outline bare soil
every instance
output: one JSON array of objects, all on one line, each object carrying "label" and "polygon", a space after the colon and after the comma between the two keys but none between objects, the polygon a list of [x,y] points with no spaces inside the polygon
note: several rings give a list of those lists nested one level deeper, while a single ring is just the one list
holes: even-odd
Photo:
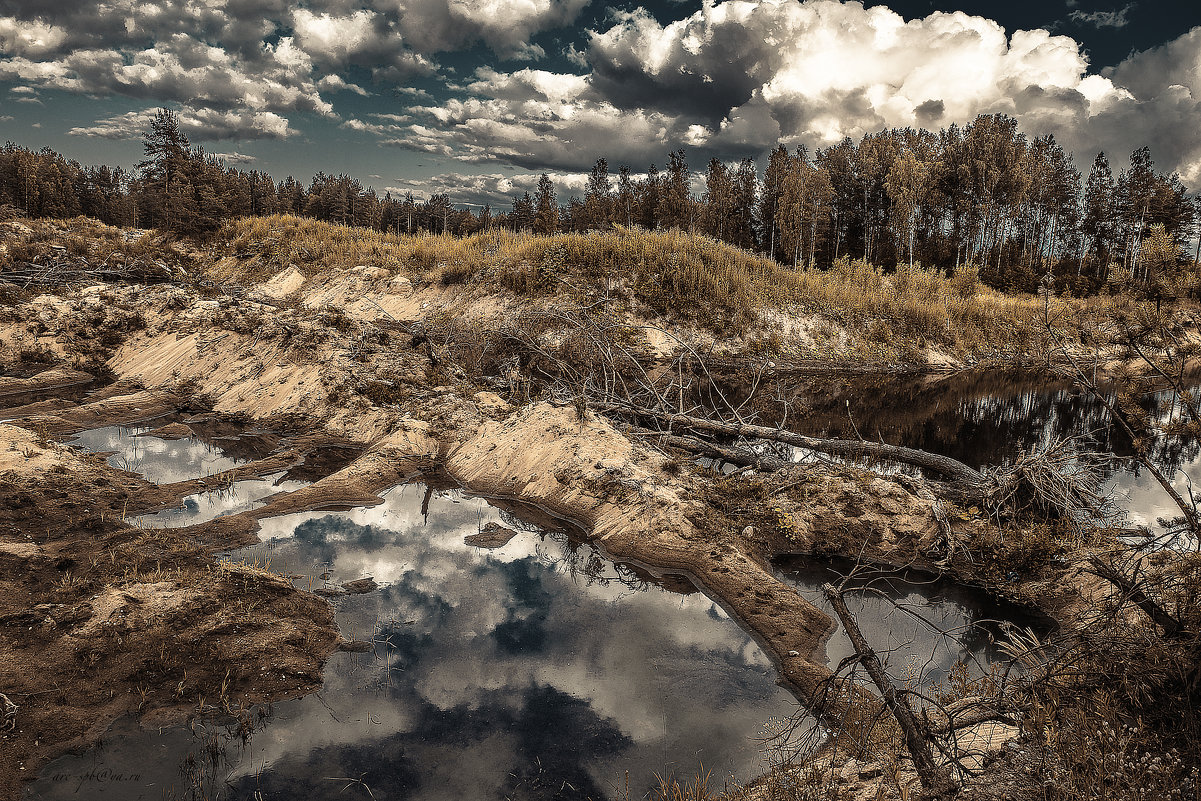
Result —
[{"label": "bare soil", "polygon": [[59,753],[94,742],[118,716],[137,713],[148,726],[185,718],[188,714],[215,709],[238,711],[248,704],[304,695],[320,684],[322,664],[339,640],[329,604],[266,572],[214,561],[207,550],[177,531],[138,529],[121,522],[126,509],[140,497],[163,496],[163,491],[133,475],[110,468],[98,455],[79,455],[23,429],[0,425],[0,675],[0,688],[16,708],[0,743],[0,798],[16,798],[21,783]]}]

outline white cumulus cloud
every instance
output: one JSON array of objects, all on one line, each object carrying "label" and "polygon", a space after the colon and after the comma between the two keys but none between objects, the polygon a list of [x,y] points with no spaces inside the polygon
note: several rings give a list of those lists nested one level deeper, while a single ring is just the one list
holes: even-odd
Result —
[{"label": "white cumulus cloud", "polygon": [[[177,111],[180,130],[194,142],[228,140],[269,139],[284,139],[296,133],[286,118],[271,112],[229,111],[183,107]],[[156,111],[146,110],[125,113],[100,120],[91,125],[71,128],[68,132],[72,136],[93,137],[118,140],[140,138],[148,128]],[[222,154],[231,163],[247,163],[252,157],[235,154]]]},{"label": "white cumulus cloud", "polygon": [[465,97],[412,109],[416,122],[388,130],[387,143],[478,162],[496,161],[534,169],[581,170],[600,154],[615,164],[661,162],[666,151],[685,144],[695,167],[713,155],[727,159],[759,154],[779,141],[821,147],[890,127],[918,126],[935,129],[990,113],[1012,114],[1029,135],[1054,134],[1086,164],[1099,148],[1122,156],[1146,141],[1160,157],[1160,166],[1179,170],[1190,180],[1201,181],[1196,150],[1201,43],[1201,28],[1102,74],[1092,71],[1078,41],[1043,30],[1007,31],[995,21],[955,11],[907,20],[886,7],[831,0],[729,0],[707,3],[684,19],[661,23],[644,10],[617,13],[607,29],[591,32],[587,51],[573,51],[583,74],[485,68],[461,88]]}]

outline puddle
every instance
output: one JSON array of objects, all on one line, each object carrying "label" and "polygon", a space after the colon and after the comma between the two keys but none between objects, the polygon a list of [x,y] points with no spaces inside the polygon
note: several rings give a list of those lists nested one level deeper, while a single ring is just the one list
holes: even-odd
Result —
[{"label": "puddle", "polygon": [[[1091,450],[1120,457],[1105,468],[1107,486],[1127,511],[1129,524],[1154,526],[1158,518],[1180,514],[1156,480],[1128,459],[1132,443],[1118,427],[1111,424],[1106,408],[1098,398],[1045,375],[986,371],[969,371],[939,380],[887,375],[854,376],[817,373],[782,377],[778,388],[771,389],[790,401],[789,427],[812,436],[867,439],[905,446],[952,457],[977,469],[1011,464],[1020,455],[1058,440],[1076,437]],[[1201,441],[1185,435],[1169,435],[1156,440],[1151,457],[1186,498],[1188,485],[1201,486]],[[1164,422],[1177,412],[1168,393],[1149,393],[1137,401],[1151,418]],[[808,450],[774,446],[782,457],[800,461],[813,456]],[[760,422],[773,423],[784,413],[769,402]],[[917,471],[885,463],[872,463],[880,472]],[[1191,386],[1195,398],[1201,387]]]},{"label": "puddle", "polygon": [[[906,678],[922,688],[935,688],[946,681],[953,667],[961,663],[971,679],[987,675],[994,664],[1005,664],[1009,659],[997,648],[996,639],[1000,632],[1000,621],[1010,621],[1022,628],[1036,623],[1028,612],[1016,606],[993,601],[982,593],[916,571],[873,571],[854,581],[844,598],[866,641],[877,653],[898,685]],[[852,561],[839,559],[820,562],[800,557],[787,557],[776,562],[777,573],[801,595],[828,614],[839,627],[826,646],[832,667],[855,651],[820,587],[826,582],[837,583],[854,568]],[[1040,621],[1034,628],[1045,628],[1046,624]]]},{"label": "puddle", "polygon": [[169,440],[147,434],[153,428],[149,426],[108,426],[81,432],[69,441],[89,451],[108,453],[107,462],[114,467],[141,474],[147,481],[161,485],[211,476],[244,464],[249,460],[228,457],[224,449],[197,438]]},{"label": "puddle", "polygon": [[[370,653],[334,655],[320,693],[275,705],[247,739],[210,721],[159,733],[125,722],[105,736],[103,746],[55,761],[25,793],[25,799],[95,798],[99,799],[188,798],[194,789],[220,799],[309,799],[616,798],[629,796],[642,797],[657,772],[691,776],[702,763],[719,791],[728,774],[747,780],[764,770],[757,739],[765,722],[797,708],[792,696],[775,684],[775,670],[758,645],[702,593],[680,594],[643,582],[632,570],[617,566],[587,546],[571,548],[564,537],[532,530],[477,498],[410,485],[392,489],[381,506],[338,513],[308,513],[263,520],[263,543],[227,555],[289,575],[301,587],[327,590],[369,575],[382,586],[378,591],[334,599],[343,636],[372,642]],[[463,543],[491,522],[520,532],[505,544],[490,551]]]},{"label": "puddle", "polygon": [[187,496],[181,501],[179,506],[154,513],[128,518],[127,523],[144,528],[178,528],[200,524],[221,517],[261,507],[267,498],[278,493],[291,492],[309,485],[307,481],[286,480],[284,472],[259,478],[235,481],[228,488]]}]

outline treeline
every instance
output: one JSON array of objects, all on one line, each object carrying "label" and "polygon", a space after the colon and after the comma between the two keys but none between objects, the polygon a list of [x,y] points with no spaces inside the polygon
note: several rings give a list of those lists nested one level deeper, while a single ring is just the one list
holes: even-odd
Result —
[{"label": "treeline", "polygon": [[952,272],[970,266],[989,284],[1003,289],[1034,290],[1048,270],[1078,292],[1087,292],[1117,278],[1163,294],[1178,269],[1198,261],[1184,250],[1199,232],[1201,200],[1190,198],[1177,175],[1156,172],[1148,148],[1137,149],[1116,178],[1105,154],[1097,154],[1087,179],[1075,168],[1072,157],[1049,135],[1030,140],[1018,132],[1016,119],[990,114],[962,127],[953,125],[937,133],[911,129],[887,130],[810,153],[803,145],[791,152],[781,145],[771,152],[761,179],[751,158],[732,166],[711,159],[699,198],[690,191],[690,175],[683,150],[670,154],[666,171],[651,170],[635,181],[623,166],[614,182],[604,158],[592,170],[583,199],[573,199],[555,215],[554,188],[545,175],[536,195],[515,198],[507,222],[541,232],[588,229],[611,223],[693,230],[796,266],[825,268],[844,256],[887,267],[919,264]]},{"label": "treeline", "polygon": [[751,158],[732,165],[711,159],[698,194],[683,149],[670,154],[662,172],[654,165],[636,177],[626,165],[612,175],[603,157],[592,168],[583,197],[560,202],[551,177],[543,175],[536,192],[513,198],[512,209],[496,214],[486,205],[476,214],[457,208],[446,193],[422,201],[378,195],[352,177],[318,173],[307,186],[290,177],[277,183],[265,172],[236,170],[188,143],[171,111],[157,113],[143,139],[145,158],[134,171],[82,166],[48,149],[35,152],[9,144],[0,153],[0,205],[9,204],[33,217],[93,216],[112,225],[165,228],[187,236],[204,236],[234,217],[286,213],[390,232],[468,234],[493,225],[545,233],[611,227],[675,228],[702,233],[798,267],[825,268],[841,258],[855,258],[888,268],[910,263],[947,270],[976,269],[987,283],[1003,289],[1033,290],[1049,270],[1077,292],[1090,292],[1112,280],[1131,282],[1159,294],[1185,266],[1198,260],[1183,250],[1197,236],[1201,202],[1190,197],[1176,175],[1157,172],[1147,148],[1136,150],[1117,175],[1104,154],[1098,154],[1086,179],[1051,135],[1030,139],[1018,132],[1015,119],[1000,115],[982,116],[965,126],[952,125],[938,133],[911,129],[887,130],[809,153],[805,147],[772,150],[762,174]]},{"label": "treeline", "polygon": [[226,219],[287,213],[307,216],[329,222],[408,233],[431,232],[466,235],[490,224],[487,208],[479,215],[457,209],[445,193],[418,203],[411,195],[401,199],[379,196],[356,179],[344,175],[332,176],[319,171],[307,186],[290,176],[277,184],[267,172],[236,170],[198,147],[191,147],[173,112],[158,111],[143,139],[145,158],[132,173],[120,168],[86,167],[47,148],[35,152],[9,143],[0,150],[0,206],[8,205],[31,217],[68,218],[84,214],[116,226],[167,229],[184,236],[202,237],[215,231]]}]

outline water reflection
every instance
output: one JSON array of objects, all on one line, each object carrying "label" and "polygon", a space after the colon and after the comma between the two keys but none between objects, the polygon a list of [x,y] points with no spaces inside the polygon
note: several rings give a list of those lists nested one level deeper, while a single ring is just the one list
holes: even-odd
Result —
[{"label": "water reflection", "polygon": [[[1009,465],[1022,453],[1036,450],[1056,440],[1076,437],[1088,449],[1118,457],[1107,465],[1108,487],[1127,510],[1132,525],[1153,525],[1159,517],[1174,517],[1179,513],[1161,487],[1129,458],[1133,445],[1123,430],[1113,424],[1104,403],[1096,397],[1046,374],[989,371],[963,373],[941,378],[883,375],[798,374],[779,378],[778,385],[761,393],[766,400],[757,407],[762,419],[777,422],[786,417],[780,397],[790,401],[786,420],[793,429],[812,435],[877,440],[950,456],[976,468]],[[1188,484],[1201,482],[1201,443],[1195,437],[1170,434],[1156,438],[1151,447],[1151,458],[1185,496]],[[1150,392],[1132,400],[1153,424],[1161,425],[1179,415],[1178,402],[1172,392]],[[794,459],[808,458],[810,454],[789,448],[782,454]],[[1105,400],[1117,402],[1117,393],[1109,387]]]},{"label": "water reflection", "polygon": [[[1017,607],[990,600],[984,595],[916,571],[879,571],[859,569],[844,598],[866,641],[878,654],[897,683],[906,678],[927,689],[945,683],[953,667],[961,663],[972,678],[987,674],[993,666],[1008,660],[996,644],[1000,621],[1030,623],[1029,613]],[[855,566],[848,560],[814,560],[792,556],[777,563],[779,574],[803,596],[839,622],[821,588],[823,582],[839,583],[843,576],[851,574]],[[855,653],[843,626],[839,626],[826,647],[832,667]]]},{"label": "water reflection", "polygon": [[151,429],[147,426],[109,426],[80,432],[70,442],[92,452],[110,453],[106,461],[115,468],[139,473],[147,480],[156,484],[166,484],[206,477],[234,468],[247,462],[226,455],[224,450],[197,438],[165,439],[147,434]]},{"label": "water reflection", "polygon": [[145,528],[174,528],[195,525],[228,515],[261,507],[267,498],[278,493],[289,492],[305,487],[310,482],[286,480],[283,472],[254,479],[237,480],[225,488],[187,496],[181,501],[179,506],[127,519],[131,524]]},{"label": "water reflection", "polygon": [[[700,592],[682,595],[645,583],[585,547],[573,548],[561,537],[527,531],[491,551],[467,546],[463,540],[491,522],[511,527],[519,523],[477,499],[407,485],[388,492],[381,506],[336,514],[308,513],[264,521],[264,543],[229,556],[269,564],[302,586],[331,590],[368,574],[383,586],[378,592],[336,598],[339,625],[346,637],[370,641],[371,653],[334,655],[320,694],[274,706],[269,722],[242,747],[240,739],[230,740],[230,761],[215,770],[223,798],[366,798],[413,799],[508,798],[613,798],[624,792],[627,769],[637,798],[656,771],[692,772],[702,763],[717,776],[753,777],[762,769],[756,738],[764,721],[794,709],[792,697],[775,685],[775,670],[751,638]],[[44,774],[73,775],[99,764],[126,775],[142,767],[137,755],[151,753],[177,765],[202,763],[207,744],[188,745],[146,732],[107,737],[105,748],[88,756],[63,758]],[[27,798],[63,798],[75,788],[43,779],[30,788]],[[137,790],[120,788],[94,798],[138,798]]]}]

